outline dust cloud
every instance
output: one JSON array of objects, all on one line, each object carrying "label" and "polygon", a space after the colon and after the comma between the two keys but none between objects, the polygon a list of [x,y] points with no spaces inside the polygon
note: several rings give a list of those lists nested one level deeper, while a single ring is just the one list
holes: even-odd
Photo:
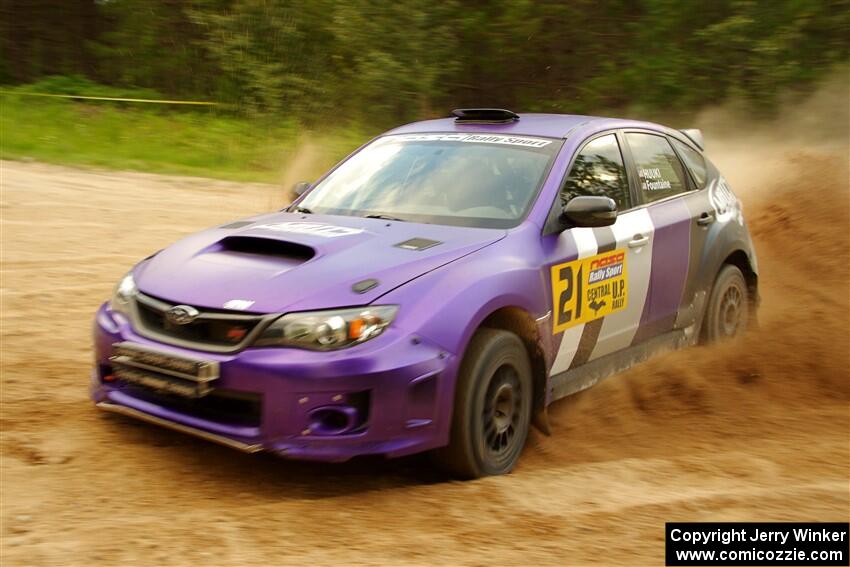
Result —
[{"label": "dust cloud", "polygon": [[281,195],[287,205],[297,197],[292,191],[293,186],[299,182],[316,180],[316,173],[319,169],[320,164],[328,161],[326,153],[322,148],[320,143],[314,140],[312,135],[307,134],[302,138],[287,160],[280,179],[282,190]]}]

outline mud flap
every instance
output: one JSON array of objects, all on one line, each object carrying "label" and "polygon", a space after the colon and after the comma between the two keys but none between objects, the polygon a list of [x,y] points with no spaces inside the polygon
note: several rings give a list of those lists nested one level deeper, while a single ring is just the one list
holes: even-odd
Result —
[{"label": "mud flap", "polygon": [[537,429],[546,436],[551,436],[551,430],[548,419],[548,412],[546,406],[535,411],[532,419],[532,423],[536,429]]}]

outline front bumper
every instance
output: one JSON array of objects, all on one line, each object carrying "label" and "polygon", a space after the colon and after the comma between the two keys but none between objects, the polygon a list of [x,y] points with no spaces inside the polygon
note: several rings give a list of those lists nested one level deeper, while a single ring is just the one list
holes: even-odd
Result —
[{"label": "front bumper", "polygon": [[[200,437],[247,452],[268,451],[291,458],[332,461],[342,461],[358,455],[379,454],[394,457],[419,452],[447,444],[457,357],[419,337],[411,336],[392,326],[372,341],[336,352],[317,352],[287,348],[251,348],[232,354],[211,353],[158,343],[136,334],[123,316],[111,312],[105,303],[97,312],[94,328],[95,364],[92,376],[92,397],[98,407]],[[226,392],[228,396],[252,398],[257,408],[250,416],[198,410],[206,403],[189,403],[170,394],[163,394],[114,379],[111,359],[114,343],[129,342],[178,356],[217,361],[220,374],[214,385],[214,395]],[[324,423],[327,416],[348,416],[348,427]]]}]

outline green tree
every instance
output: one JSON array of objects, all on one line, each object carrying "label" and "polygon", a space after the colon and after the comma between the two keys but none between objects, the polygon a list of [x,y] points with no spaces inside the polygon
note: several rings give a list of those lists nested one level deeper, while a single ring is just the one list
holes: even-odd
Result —
[{"label": "green tree", "polygon": [[113,0],[98,3],[98,13],[103,31],[95,40],[89,41],[90,49],[98,58],[97,76],[109,83],[153,88],[170,95],[206,97],[216,96],[219,90],[218,69],[203,44],[208,31],[197,24],[188,16],[195,2],[179,0]]},{"label": "green tree", "polygon": [[454,106],[501,106],[526,111],[581,112],[635,106],[643,110],[688,113],[735,95],[763,111],[774,108],[779,90],[804,90],[836,64],[847,64],[850,54],[850,0],[715,0],[708,2],[665,0],[453,0],[442,2],[407,0],[383,3],[361,0],[0,0],[0,82],[22,83],[57,74],[84,76],[117,87],[148,87],[169,96],[216,98],[250,114],[295,117],[302,121],[365,120],[376,126],[444,114]]},{"label": "green tree", "polygon": [[423,0],[401,0],[383,5],[364,0],[357,0],[336,6],[329,32],[333,38],[333,75],[340,85],[337,103],[353,115],[389,122],[445,114],[447,84],[462,68],[458,47],[459,42],[452,25],[459,6],[453,1],[434,3]]},{"label": "green tree", "polygon": [[329,111],[333,106],[332,93],[341,86],[332,80],[328,72],[333,51],[333,39],[327,31],[326,21],[333,8],[333,2],[326,0],[295,0],[291,2],[270,2],[263,0],[237,0],[223,7],[208,3],[196,5],[191,11],[192,21],[205,30],[203,46],[211,54],[222,73],[227,92],[244,108],[252,112],[288,113],[303,116],[316,112]]}]

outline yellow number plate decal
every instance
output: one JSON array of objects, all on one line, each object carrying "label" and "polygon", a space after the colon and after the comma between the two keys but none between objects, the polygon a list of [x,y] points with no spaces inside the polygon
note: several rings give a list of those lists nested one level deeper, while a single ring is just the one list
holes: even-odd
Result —
[{"label": "yellow number plate decal", "polygon": [[625,308],[627,301],[627,280],[626,254],[624,248],[565,263],[552,266],[551,273],[553,300],[553,334],[559,333],[573,326],[588,322]]}]

